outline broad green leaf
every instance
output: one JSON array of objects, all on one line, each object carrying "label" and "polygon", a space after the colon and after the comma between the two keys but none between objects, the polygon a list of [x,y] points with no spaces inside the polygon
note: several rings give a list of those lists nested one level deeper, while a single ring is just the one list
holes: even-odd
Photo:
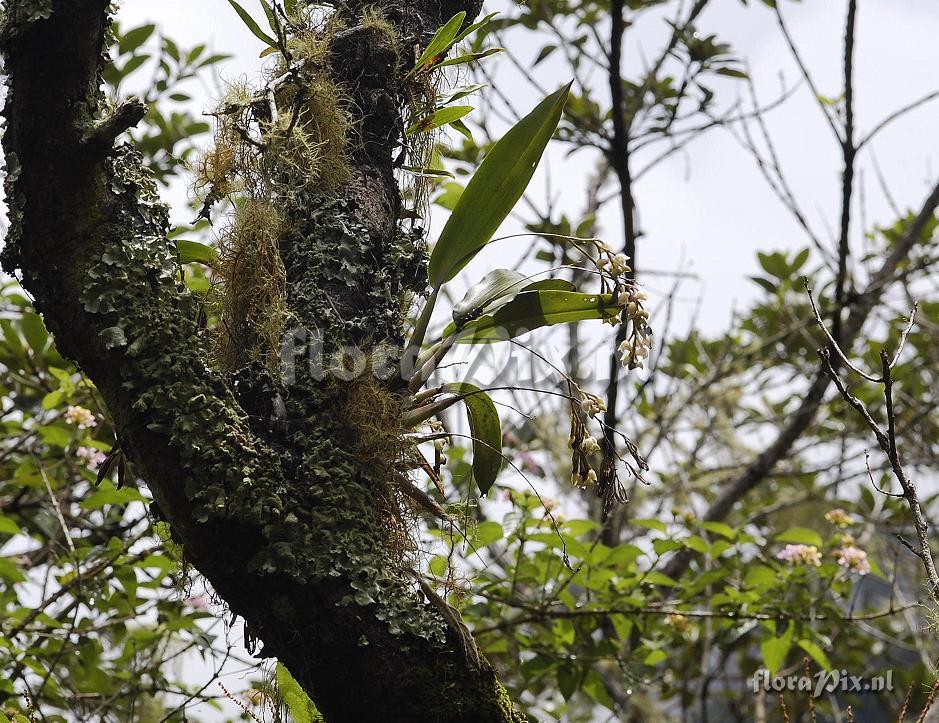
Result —
[{"label": "broad green leaf", "polygon": [[681,542],[687,547],[701,554],[708,554],[710,551],[710,546],[703,538],[693,535],[681,539]]},{"label": "broad green leaf", "polygon": [[193,241],[181,239],[176,241],[177,250],[181,264],[196,262],[201,263],[211,266],[217,261],[218,257],[217,251],[208,245]]},{"label": "broad green leaf", "polygon": [[294,723],[313,723],[322,719],[314,703],[305,692],[282,663],[278,662],[276,668],[276,676],[277,688],[289,711]]},{"label": "broad green leaf", "polygon": [[32,312],[24,312],[22,319],[22,325],[23,333],[30,347],[38,354],[42,354],[44,351],[48,342],[49,335],[41,318],[36,314]]},{"label": "broad green leaf", "polygon": [[12,518],[5,515],[0,515],[0,534],[13,535],[18,535],[21,531],[21,525]]},{"label": "broad green leaf", "polygon": [[676,582],[672,578],[665,574],[655,570],[652,570],[644,575],[643,578],[646,583],[657,586],[667,586],[672,587],[676,585]]},{"label": "broad green leaf", "polygon": [[479,387],[465,382],[446,385],[446,391],[460,395],[465,395],[462,400],[467,410],[470,432],[473,438],[473,458],[472,462],[473,474],[481,494],[486,494],[494,483],[502,466],[502,435],[500,419],[495,405],[487,394],[481,391]]},{"label": "broad green leaf", "polygon": [[14,327],[11,319],[0,319],[0,329],[2,327],[4,339],[7,345],[13,353],[18,354],[22,352],[23,348],[20,335]]},{"label": "broad green leaf", "polygon": [[0,557],[0,578],[10,584],[22,583],[26,580],[25,576],[12,559],[4,557]]},{"label": "broad green leaf", "polygon": [[542,327],[579,321],[611,318],[621,311],[611,294],[586,294],[573,291],[551,290],[534,290],[523,292],[491,314],[487,314],[469,322],[459,331],[453,323],[444,330],[444,336],[459,332],[458,343],[483,344],[508,340]]},{"label": "broad green leaf", "polygon": [[787,656],[792,645],[794,633],[794,625],[790,624],[785,633],[780,636],[773,636],[764,641],[760,646],[765,666],[769,671],[771,675],[776,675],[784,663]]},{"label": "broad green leaf", "polygon": [[495,302],[507,303],[524,291],[556,289],[557,290],[574,291],[574,286],[570,282],[558,279],[548,279],[528,284],[528,277],[514,270],[496,269],[486,275],[483,279],[468,290],[461,301],[454,305],[452,315],[455,323],[458,327],[488,311],[493,312]]},{"label": "broad green leaf", "polygon": [[124,54],[131,53],[141,46],[148,40],[155,30],[155,25],[151,24],[147,24],[130,30],[119,37],[118,49],[120,54]]},{"label": "broad green leaf", "polygon": [[705,530],[722,536],[730,540],[734,540],[737,533],[733,528],[725,523],[706,521],[700,522],[700,527]]},{"label": "broad green leaf", "polygon": [[820,666],[826,670],[832,670],[832,664],[821,647],[811,640],[803,639],[798,641],[797,645],[810,655]]},{"label": "broad green leaf", "polygon": [[501,539],[504,535],[503,526],[499,523],[492,520],[481,522],[476,529],[471,539],[474,547],[478,549],[486,546]]},{"label": "broad green leaf", "polygon": [[271,47],[277,47],[276,41],[262,30],[258,24],[244,8],[235,0],[228,0],[229,4],[233,7],[244,23],[255,36],[267,45]]},{"label": "broad green leaf", "polygon": [[462,300],[454,305],[452,315],[454,322],[459,326],[481,314],[490,303],[510,292],[513,287],[519,287],[527,279],[524,275],[514,270],[502,269],[497,269],[490,272],[481,280],[468,289]]},{"label": "broad green leaf", "polygon": [[457,36],[454,41],[454,44],[459,43],[473,33],[487,25],[498,13],[497,12],[493,12],[483,18],[475,23],[470,25]]},{"label": "broad green leaf", "polygon": [[460,197],[433,250],[429,264],[429,280],[433,286],[438,286],[453,278],[492,237],[524,192],[559,121],[571,86],[568,84],[546,98],[530,113],[505,134],[488,153]]},{"label": "broad green leaf", "polygon": [[131,487],[125,487],[119,490],[110,481],[103,481],[98,487],[96,491],[80,503],[81,509],[90,510],[95,510],[100,509],[106,505],[123,505],[132,502],[143,502],[147,500],[135,489]]},{"label": "broad green leaf", "polygon": [[815,531],[807,528],[799,527],[792,527],[779,534],[776,538],[777,542],[811,545],[821,548],[823,544],[821,536]]},{"label": "broad green leaf", "polygon": [[452,123],[472,112],[474,106],[447,106],[436,110],[429,115],[421,119],[409,127],[406,132],[408,136],[430,131],[442,126]]},{"label": "broad green leaf", "polygon": [[458,119],[450,123],[451,127],[456,130],[468,140],[473,142],[473,136],[470,130],[462,120]]},{"label": "broad green leaf", "polygon": [[632,524],[651,529],[656,530],[663,533],[667,532],[667,525],[660,520],[652,518],[640,518],[632,520]]},{"label": "broad green leaf", "polygon": [[414,73],[433,63],[434,59],[447,51],[456,41],[457,35],[466,17],[466,11],[461,11],[452,17],[446,24],[439,28],[419,58],[409,75]]},{"label": "broad green leaf", "polygon": [[65,393],[61,390],[55,390],[48,393],[43,397],[42,404],[42,409],[49,410],[54,408],[61,404],[65,399]]}]

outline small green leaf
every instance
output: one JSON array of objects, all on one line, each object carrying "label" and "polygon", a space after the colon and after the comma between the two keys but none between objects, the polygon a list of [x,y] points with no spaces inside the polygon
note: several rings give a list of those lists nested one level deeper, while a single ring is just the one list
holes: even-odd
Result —
[{"label": "small green leaf", "polygon": [[722,536],[730,540],[735,540],[737,533],[733,528],[725,523],[708,521],[704,521],[700,523],[700,527],[705,530]]},{"label": "small green leaf", "polygon": [[446,24],[439,28],[419,58],[409,75],[415,73],[434,62],[437,57],[445,53],[456,42],[457,34],[466,17],[466,11],[461,11],[452,17]]},{"label": "small green leaf", "polygon": [[49,337],[48,333],[41,318],[36,314],[32,312],[24,312],[22,319],[22,325],[23,333],[29,345],[37,354],[41,355],[45,350]]},{"label": "small green leaf", "polygon": [[494,521],[484,521],[478,525],[471,539],[474,547],[478,549],[486,546],[500,540],[505,535],[501,524]]},{"label": "small green leaf", "polygon": [[474,110],[473,106],[449,106],[447,107],[439,108],[429,115],[421,119],[409,127],[406,132],[408,136],[431,131],[437,128],[454,122],[465,116]]},{"label": "small green leaf", "polygon": [[770,275],[782,280],[788,279],[790,275],[790,270],[785,255],[780,252],[767,253],[759,252],[757,255],[760,266]]},{"label": "small green leaf", "polygon": [[120,54],[125,54],[132,53],[146,42],[153,33],[156,25],[148,24],[130,30],[119,37],[118,50]]},{"label": "small green leaf", "polygon": [[21,531],[21,525],[12,518],[5,515],[0,515],[0,534],[13,535],[18,535]]},{"label": "small green leaf", "polygon": [[664,533],[667,531],[667,525],[660,520],[652,518],[641,518],[632,520],[632,524],[651,529]]},{"label": "small green leaf", "polygon": [[810,252],[808,248],[805,248],[797,254],[790,266],[790,271],[794,274],[805,264],[809,257]]},{"label": "small green leaf", "polygon": [[479,52],[471,53],[447,59],[437,65],[441,68],[474,62],[485,58],[497,53],[504,52],[504,48],[498,47],[493,47]]},{"label": "small green leaf", "polygon": [[470,430],[473,440],[473,456],[472,465],[474,478],[481,494],[485,495],[493,485],[501,469],[503,463],[501,422],[495,405],[489,396],[474,385],[465,382],[446,385],[446,391],[455,394],[464,395],[462,401],[466,407]]},{"label": "small green leaf", "polygon": [[212,247],[202,243],[183,239],[178,239],[176,243],[179,259],[181,264],[196,262],[211,266],[216,263],[218,256],[217,251]]},{"label": "small green leaf", "polygon": [[0,557],[0,578],[10,584],[14,584],[26,581],[25,576],[12,559],[5,557]]},{"label": "small green leaf", "polygon": [[544,60],[552,53],[557,49],[557,46],[553,44],[549,44],[542,47],[532,65],[532,68],[536,66]]},{"label": "small green leaf", "polygon": [[488,84],[480,84],[479,83],[454,89],[447,98],[440,103],[441,106],[449,105],[482,89],[488,87]]},{"label": "small green leaf", "polygon": [[765,666],[769,671],[771,675],[776,675],[784,663],[787,656],[792,645],[794,633],[794,625],[790,624],[784,634],[780,636],[776,636],[766,639],[760,646]]},{"label": "small green leaf", "polygon": [[61,390],[55,390],[44,395],[41,405],[44,410],[49,410],[54,408],[61,404],[65,399],[65,393]]},{"label": "small green leaf", "polygon": [[314,723],[322,718],[313,702],[282,663],[278,662],[276,668],[276,679],[278,691],[289,711],[294,723]]},{"label": "small green leaf", "polygon": [[275,40],[264,32],[257,23],[251,16],[239,3],[234,0],[228,0],[229,3],[235,10],[245,24],[254,35],[268,46],[276,48],[277,44]]},{"label": "small green leaf", "polygon": [[822,648],[812,641],[806,639],[798,640],[798,646],[811,656],[820,666],[826,670],[832,670],[832,665]]},{"label": "small green leaf", "polygon": [[462,120],[458,119],[450,123],[450,126],[456,130],[468,140],[473,141],[472,133],[470,130]]},{"label": "small green leaf", "polygon": [[717,74],[740,79],[747,79],[748,75],[743,71],[727,67],[723,67],[716,70]]},{"label": "small green leaf", "polygon": [[530,113],[505,134],[488,153],[462,194],[444,228],[432,252],[429,264],[429,278],[432,285],[438,286],[453,278],[492,237],[526,189],[546,147],[559,122],[570,88],[568,84],[546,98]]}]

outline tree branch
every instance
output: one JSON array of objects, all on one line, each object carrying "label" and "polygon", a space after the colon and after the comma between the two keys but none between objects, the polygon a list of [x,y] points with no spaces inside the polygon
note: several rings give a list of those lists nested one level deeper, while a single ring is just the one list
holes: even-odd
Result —
[{"label": "tree branch", "polygon": [[[821,364],[803,397],[803,401],[773,442],[725,487],[709,507],[704,516],[706,521],[719,521],[725,519],[736,503],[763,481],[777,463],[788,455],[793,445],[812,423],[821,405],[831,380],[826,368]],[[939,183],[937,183],[923,203],[919,212],[855,301],[844,326],[839,344],[846,351],[852,347],[871,312],[895,279],[899,268],[922,237],[939,206]],[[668,575],[676,578],[686,569],[692,557],[690,553],[683,551],[676,554],[662,570]],[[836,358],[831,365],[836,369],[839,365]]]}]

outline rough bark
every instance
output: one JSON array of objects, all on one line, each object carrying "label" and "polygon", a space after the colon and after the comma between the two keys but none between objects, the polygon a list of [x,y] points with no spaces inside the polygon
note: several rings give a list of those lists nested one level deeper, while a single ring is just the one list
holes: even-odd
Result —
[{"label": "rough bark", "polygon": [[[255,370],[240,370],[238,386],[207,363],[207,333],[199,327],[199,302],[178,283],[174,245],[167,239],[168,215],[136,152],[128,144],[113,148],[112,137],[141,117],[133,103],[106,114],[99,88],[109,0],[10,0],[0,33],[9,89],[4,140],[11,225],[2,260],[7,272],[19,269],[62,353],[75,361],[96,384],[112,416],[121,446],[149,487],[187,556],[263,644],[263,654],[283,660],[329,721],[521,721],[487,662],[474,660],[464,634],[449,616],[423,595],[397,554],[376,493],[389,483],[353,451],[353,434],[341,413],[348,390],[342,382],[321,381],[302,366],[287,387]],[[400,80],[412,48],[459,9],[476,16],[478,3],[388,5],[384,10],[402,42],[398,45],[355,22],[362,8],[345,8],[347,29],[336,37],[328,71],[354,100],[358,115],[350,184],[330,196],[300,193],[282,202],[296,222],[280,244],[286,270],[288,308],[301,325],[318,333],[329,348],[383,345],[393,357],[402,347],[401,296],[426,282],[415,274],[421,250],[398,232],[399,195],[392,172],[392,152],[400,124]],[[262,416],[274,389],[287,408],[275,425]]]}]

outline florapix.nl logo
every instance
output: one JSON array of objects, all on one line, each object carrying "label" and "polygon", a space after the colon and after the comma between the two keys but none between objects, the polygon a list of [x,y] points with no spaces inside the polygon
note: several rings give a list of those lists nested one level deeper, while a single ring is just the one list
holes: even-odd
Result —
[{"label": "florapix.nl logo", "polygon": [[766,691],[766,692],[807,691],[817,698],[823,695],[837,692],[848,693],[893,691],[893,670],[888,670],[882,675],[868,677],[851,675],[844,669],[823,670],[811,675],[798,674],[786,675],[772,675],[768,669],[762,668],[755,671],[750,680],[750,687],[753,692]]}]

